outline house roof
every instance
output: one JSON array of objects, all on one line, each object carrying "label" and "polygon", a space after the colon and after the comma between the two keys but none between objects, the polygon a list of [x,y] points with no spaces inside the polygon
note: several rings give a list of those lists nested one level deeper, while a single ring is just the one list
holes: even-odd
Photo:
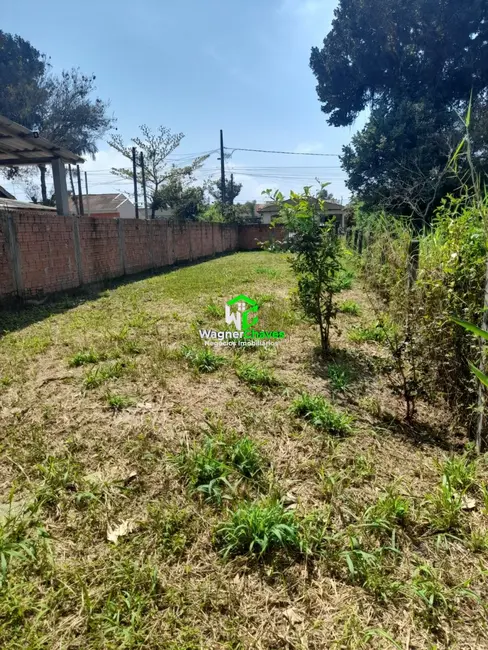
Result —
[{"label": "house roof", "polygon": [[[117,212],[122,204],[129,200],[123,193],[110,193],[108,194],[95,194],[83,195],[83,201],[85,212],[87,211],[87,199],[88,197],[90,213],[108,213]],[[76,212],[76,207],[72,197],[69,198],[70,211]]]},{"label": "house roof", "polygon": [[50,206],[46,206],[42,204],[36,203],[25,202],[12,199],[4,198],[0,198],[0,210],[5,210],[9,211],[14,210],[31,210],[51,212],[56,212],[56,208]]},{"label": "house roof", "polygon": [[0,166],[11,166],[50,163],[56,159],[61,159],[66,162],[75,164],[84,162],[83,158],[69,151],[42,137],[37,133],[0,115]]},{"label": "house roof", "polygon": [[0,186],[0,198],[15,200],[15,196],[14,196],[7,191],[4,187]]}]

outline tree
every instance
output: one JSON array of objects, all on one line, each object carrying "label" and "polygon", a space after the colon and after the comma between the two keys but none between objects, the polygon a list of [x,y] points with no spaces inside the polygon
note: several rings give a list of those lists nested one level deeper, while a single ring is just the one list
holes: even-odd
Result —
[{"label": "tree", "polygon": [[[179,145],[184,137],[184,133],[172,133],[168,127],[160,126],[155,134],[146,124],[140,127],[141,135],[130,140],[144,155],[146,184],[149,190],[149,198],[151,206],[151,215],[154,219],[156,209],[161,203],[160,192],[167,181],[171,187],[167,189],[170,196],[174,189],[177,179],[181,179],[182,183],[189,180],[197,169],[201,167],[208,156],[202,156],[195,159],[188,166],[178,167],[169,163],[167,159]],[[132,146],[125,145],[121,136],[117,134],[110,139],[109,144],[126,158],[132,161]],[[113,168],[111,172],[123,178],[133,180],[133,171],[132,166],[128,168]],[[137,181],[142,185],[142,170],[137,170]]]},{"label": "tree", "polygon": [[[98,150],[97,143],[113,125],[115,121],[108,113],[109,104],[94,96],[96,76],[82,74],[78,68],[70,71],[63,71],[59,77],[52,76],[46,80],[45,85],[48,91],[47,99],[41,109],[40,114],[40,133],[48,139],[78,155],[89,155],[94,156]],[[42,203],[48,202],[46,187],[46,165],[39,165],[41,180]]]},{"label": "tree", "polygon": [[393,214],[411,214],[419,226],[428,221],[444,194],[457,190],[459,183],[448,171],[448,161],[461,137],[460,121],[454,111],[438,111],[422,102],[415,103],[404,99],[393,111],[380,107],[374,109],[366,126],[352,138],[351,145],[344,147],[341,162],[348,174],[347,187],[362,201],[366,211],[379,208]]},{"label": "tree", "polygon": [[317,79],[317,92],[330,124],[336,126],[350,125],[364,108],[390,107],[407,96],[414,103],[427,100],[435,109],[443,110],[447,107],[468,102],[472,88],[476,99],[488,86],[488,29],[487,0],[382,0],[340,0],[330,32],[325,39],[322,48],[313,47],[309,63]]},{"label": "tree", "polygon": [[[372,109],[369,122],[352,140],[352,146],[345,147],[341,162],[349,175],[348,186],[367,207],[382,207],[394,213],[412,215],[420,223],[429,221],[442,196],[456,188],[457,183],[447,171],[449,158],[462,137],[456,112],[463,112],[473,91],[473,111],[484,125],[487,119],[485,94],[488,87],[488,62],[486,42],[488,35],[488,0],[392,0],[386,3],[381,0],[341,0],[330,32],[325,39],[322,49],[312,48],[310,64],[318,82],[317,92],[330,125],[342,126],[351,124],[360,112],[368,106]],[[487,137],[484,129],[478,129],[473,138],[474,161],[479,169],[487,169]]]},{"label": "tree", "polygon": [[45,76],[49,65],[45,57],[27,41],[18,36],[0,31],[0,114],[29,128],[39,125],[41,116],[40,112],[47,98],[47,90],[44,83]]},{"label": "tree", "polygon": [[196,186],[190,185],[188,181],[176,171],[168,177],[167,177],[164,184],[155,193],[152,200],[152,204],[155,210],[163,208],[169,208],[173,210],[175,218],[182,221],[188,220],[195,221],[203,211],[205,206],[205,195],[204,188]]},{"label": "tree", "polygon": [[209,183],[208,188],[209,194],[217,201],[222,204],[227,203],[225,204],[233,205],[235,200],[242,190],[242,183],[231,182],[227,177],[225,180],[225,198],[222,194],[222,183],[220,179]]},{"label": "tree", "polygon": [[322,355],[326,357],[330,351],[330,328],[338,310],[333,297],[344,288],[343,279],[343,271],[340,260],[341,252],[341,244],[335,228],[335,218],[329,218],[322,222],[323,217],[328,214],[326,202],[317,195],[312,195],[308,186],[302,194],[290,193],[291,202],[285,204],[282,192],[267,192],[271,199],[280,206],[280,220],[285,223],[286,229],[292,235],[288,238],[287,247],[292,254],[291,265],[298,281],[298,297],[304,313],[319,325]]},{"label": "tree", "polygon": [[337,199],[333,196],[333,194],[324,187],[323,187],[317,192],[317,197],[325,201],[337,202],[338,203]]}]

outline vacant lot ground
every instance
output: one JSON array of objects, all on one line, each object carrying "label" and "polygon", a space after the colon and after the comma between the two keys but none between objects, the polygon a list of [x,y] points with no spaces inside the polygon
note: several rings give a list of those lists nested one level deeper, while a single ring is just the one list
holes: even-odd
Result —
[{"label": "vacant lot ground", "polygon": [[[317,328],[304,321],[290,299],[294,284],[285,256],[263,252],[233,255],[104,291],[96,297],[72,298],[17,313],[2,313],[0,329],[8,331],[0,340],[0,647],[9,650],[159,648],[173,650],[224,649],[488,649],[486,617],[488,537],[488,476],[486,458],[476,459],[441,408],[420,404],[417,424],[406,426],[401,403],[389,386],[390,358],[380,339],[367,298],[356,280],[341,298],[344,304],[333,335],[334,355],[327,364],[319,360]],[[202,348],[198,328],[225,329],[223,305],[241,292],[259,301],[259,328],[283,330],[287,337],[275,347],[233,351]]]}]

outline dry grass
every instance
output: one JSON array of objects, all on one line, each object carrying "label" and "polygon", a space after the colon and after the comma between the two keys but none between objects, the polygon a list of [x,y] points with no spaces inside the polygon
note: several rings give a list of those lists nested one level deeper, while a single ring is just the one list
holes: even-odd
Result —
[{"label": "dry grass", "polygon": [[[452,428],[449,416],[440,406],[421,404],[416,425],[402,422],[403,407],[389,388],[385,368],[389,356],[380,342],[351,341],[348,332],[358,326],[366,328],[375,320],[359,286],[345,293],[341,299],[357,302],[359,315],[340,314],[330,365],[319,360],[317,329],[302,320],[289,299],[294,284],[284,256],[247,252],[120,286],[95,297],[71,298],[28,311],[2,313],[0,354],[0,646],[6,650],[160,648],[172,650],[221,649],[463,649],[488,648],[486,621],[488,525],[488,473],[485,458],[472,461],[462,433]],[[183,345],[198,349],[198,327],[224,327],[220,309],[226,300],[242,292],[259,300],[262,329],[283,329],[288,336],[276,349],[218,350],[227,361],[210,373],[198,373],[180,353]],[[304,394],[323,397],[336,411],[352,415],[351,433],[341,438],[289,412],[294,399]],[[265,551],[246,551],[249,541],[270,534]],[[276,378],[256,393],[263,376]]]}]

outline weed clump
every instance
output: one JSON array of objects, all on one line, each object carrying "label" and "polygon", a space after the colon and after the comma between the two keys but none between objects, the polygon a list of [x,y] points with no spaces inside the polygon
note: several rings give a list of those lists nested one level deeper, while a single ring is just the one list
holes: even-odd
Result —
[{"label": "weed clump", "polygon": [[349,414],[340,412],[331,405],[321,396],[314,396],[304,393],[295,399],[290,409],[291,413],[297,417],[304,419],[317,429],[324,430],[333,435],[346,435],[352,433],[352,426],[353,418]]}]

